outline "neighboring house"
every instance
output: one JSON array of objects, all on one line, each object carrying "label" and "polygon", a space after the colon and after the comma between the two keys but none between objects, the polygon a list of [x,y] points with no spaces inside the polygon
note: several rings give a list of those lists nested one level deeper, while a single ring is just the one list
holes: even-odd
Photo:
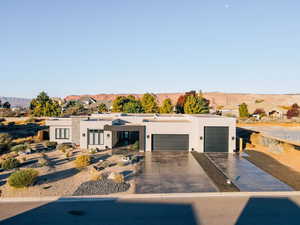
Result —
[{"label": "neighboring house", "polygon": [[129,145],[138,142],[140,151],[187,151],[210,152],[234,152],[236,144],[236,119],[212,115],[167,115],[145,114],[126,114],[109,113],[105,114],[94,114],[90,116],[63,118],[53,118],[46,121],[46,125],[50,126],[50,140],[60,143],[70,142],[74,143],[82,148],[89,149],[95,148],[102,149],[109,149],[120,146]]},{"label": "neighboring house", "polygon": [[89,105],[97,103],[97,102],[98,101],[93,98],[88,96],[85,96],[81,97],[78,101],[84,105],[86,106],[90,106]]},{"label": "neighboring house", "polygon": [[65,104],[66,103],[65,99],[60,98],[56,97],[54,97],[50,99],[53,99],[51,100],[58,102],[59,105],[61,106]]}]

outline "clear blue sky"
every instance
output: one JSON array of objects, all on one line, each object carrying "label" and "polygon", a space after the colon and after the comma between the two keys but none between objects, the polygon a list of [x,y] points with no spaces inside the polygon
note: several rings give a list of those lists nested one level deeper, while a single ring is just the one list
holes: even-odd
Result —
[{"label": "clear blue sky", "polygon": [[33,0],[1,0],[0,5],[0,71],[1,83],[0,96],[34,97],[43,89],[51,96],[61,96],[75,94],[164,92],[186,91],[192,89],[210,91],[268,93],[287,93],[300,92],[300,1],[296,0],[123,0],[55,0],[48,1]]}]

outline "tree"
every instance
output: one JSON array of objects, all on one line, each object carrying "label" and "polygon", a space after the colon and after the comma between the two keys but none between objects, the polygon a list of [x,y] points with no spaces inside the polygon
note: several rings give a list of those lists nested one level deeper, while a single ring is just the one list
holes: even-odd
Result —
[{"label": "tree", "polygon": [[248,118],[250,115],[248,111],[248,107],[246,103],[241,103],[243,104],[239,105],[239,116],[242,118]]},{"label": "tree", "polygon": [[99,113],[108,112],[108,108],[107,108],[106,104],[102,103],[100,104],[99,104],[97,108],[98,108],[98,111]]},{"label": "tree", "polygon": [[195,95],[191,95],[187,96],[184,106],[184,113],[189,114],[204,114],[209,113],[209,101],[203,97],[201,93],[200,94],[193,96]]},{"label": "tree", "polygon": [[294,117],[298,117],[300,116],[300,112],[298,104],[296,104],[296,103],[292,105],[291,110],[290,108],[287,112],[287,118],[290,119]]},{"label": "tree", "polygon": [[115,112],[123,112],[123,107],[126,102],[126,97],[122,96],[117,96],[117,97],[113,102],[113,107],[112,111]]},{"label": "tree", "polygon": [[61,115],[61,108],[58,102],[51,99],[45,92],[41,92],[37,97],[38,98],[33,99],[30,104],[31,113],[35,116],[57,116]]},{"label": "tree", "polygon": [[128,113],[143,113],[144,111],[140,101],[138,100],[130,100],[129,102],[125,103],[123,108],[123,112]]},{"label": "tree", "polygon": [[161,106],[159,111],[161,112],[159,113],[172,113],[173,109],[173,106],[170,98],[168,98],[164,100],[162,106]]},{"label": "tree", "polygon": [[6,102],[2,104],[2,108],[6,109],[10,109],[11,107],[10,103],[8,102]]},{"label": "tree", "polygon": [[[183,95],[179,96],[179,97],[175,106],[176,112],[179,113],[184,113],[184,105],[188,96],[196,96],[196,91],[192,91],[194,90],[187,92]],[[202,96],[202,91],[201,94]]]},{"label": "tree", "polygon": [[154,94],[147,93],[143,95],[141,102],[143,108],[145,113],[157,113],[158,111],[158,107],[157,103],[156,96],[152,95]]}]

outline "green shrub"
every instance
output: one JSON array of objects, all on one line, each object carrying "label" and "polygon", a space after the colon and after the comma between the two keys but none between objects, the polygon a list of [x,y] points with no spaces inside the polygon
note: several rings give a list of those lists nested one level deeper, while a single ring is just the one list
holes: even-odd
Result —
[{"label": "green shrub", "polygon": [[81,155],[79,156],[78,156],[74,162],[75,163],[75,167],[79,169],[82,169],[90,165],[91,163],[91,157],[88,155]]},{"label": "green shrub", "polygon": [[64,154],[68,149],[72,149],[74,147],[70,144],[64,143],[63,144],[59,144],[57,147],[57,150],[62,151]]},{"label": "green shrub", "polygon": [[139,150],[139,141],[137,141],[132,145],[131,149],[134,150]]},{"label": "green shrub", "polygon": [[117,163],[117,166],[122,167],[127,165],[126,162],[123,162],[121,161]]},{"label": "green shrub", "polygon": [[25,121],[27,122],[25,123],[35,123],[36,121],[37,120],[33,117],[31,117]]},{"label": "green shrub", "polygon": [[4,160],[1,165],[2,169],[7,170],[14,169],[12,168],[17,168],[20,164],[19,160],[15,158],[9,158],[5,160]]},{"label": "green shrub", "polygon": [[5,151],[9,149],[12,142],[12,138],[9,134],[5,133],[1,133],[3,134],[0,134],[0,152]]},{"label": "green shrub", "polygon": [[28,187],[34,184],[38,176],[38,171],[37,171],[33,169],[23,169],[25,170],[20,170],[15,172],[9,176],[8,180],[8,184],[13,187],[18,188]]},{"label": "green shrub", "polygon": [[20,144],[18,145],[13,146],[10,150],[15,152],[24,151],[29,147],[25,144]]},{"label": "green shrub", "polygon": [[57,144],[57,142],[46,141],[45,144],[46,147],[49,148],[56,148]]}]

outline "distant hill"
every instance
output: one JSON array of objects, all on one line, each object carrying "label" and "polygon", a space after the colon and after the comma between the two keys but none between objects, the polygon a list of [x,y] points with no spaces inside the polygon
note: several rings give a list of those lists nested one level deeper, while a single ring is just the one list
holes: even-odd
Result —
[{"label": "distant hill", "polygon": [[29,107],[31,100],[32,99],[25,98],[9,97],[0,97],[0,99],[2,103],[6,102],[6,101],[10,103],[12,107]]},{"label": "distant hill", "polygon": [[[237,108],[239,104],[245,102],[251,108],[263,108],[265,104],[267,106],[273,105],[271,106],[289,106],[296,102],[300,106],[300,94],[262,94],[240,93],[233,93],[211,92],[206,92],[208,93],[203,93],[205,98],[210,99],[210,104],[214,109],[218,106],[222,106],[225,108]],[[135,94],[129,93],[127,94],[108,94],[86,95],[71,95],[64,98],[67,100],[77,100],[84,96],[90,96],[98,101],[109,100],[114,100],[118,96],[126,96],[131,94],[138,98],[142,98],[142,94]],[[185,93],[155,93],[159,103],[161,104],[165,98],[170,98],[173,104],[175,104],[179,96]]]}]

